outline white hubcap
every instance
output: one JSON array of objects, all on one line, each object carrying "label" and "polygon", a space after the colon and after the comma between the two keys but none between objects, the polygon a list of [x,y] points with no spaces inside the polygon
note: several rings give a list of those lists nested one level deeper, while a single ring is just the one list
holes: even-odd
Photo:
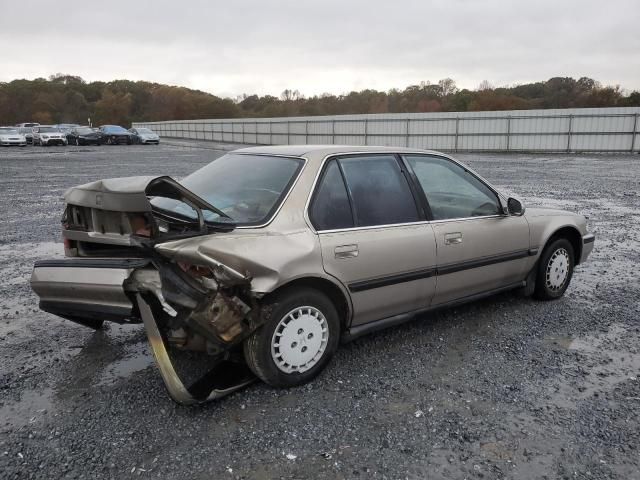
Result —
[{"label": "white hubcap", "polygon": [[569,271],[569,254],[563,247],[555,251],[549,260],[546,271],[546,284],[549,289],[553,291],[556,291],[562,288],[567,279]]},{"label": "white hubcap", "polygon": [[271,345],[272,358],[279,369],[285,373],[304,372],[312,368],[321,358],[326,348],[329,336],[328,324],[326,318],[318,309],[308,306],[301,306],[291,311],[280,320],[273,334]]}]

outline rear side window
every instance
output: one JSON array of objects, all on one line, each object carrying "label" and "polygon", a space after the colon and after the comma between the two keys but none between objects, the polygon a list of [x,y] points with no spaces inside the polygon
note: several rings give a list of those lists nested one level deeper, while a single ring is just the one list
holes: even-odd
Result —
[{"label": "rear side window", "polygon": [[312,202],[310,210],[310,218],[312,223],[317,230],[329,230],[354,227],[354,222],[346,188],[336,160],[330,161],[322,177],[318,188]]},{"label": "rear side window", "polygon": [[347,157],[339,159],[352,202],[356,226],[366,226],[385,225],[414,222],[421,220],[412,193],[395,157],[391,155],[371,155],[367,156]]}]

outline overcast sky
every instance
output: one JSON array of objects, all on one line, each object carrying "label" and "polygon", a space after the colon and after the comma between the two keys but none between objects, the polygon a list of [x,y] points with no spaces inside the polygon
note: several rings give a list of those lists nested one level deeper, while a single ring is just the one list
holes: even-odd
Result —
[{"label": "overcast sky", "polygon": [[553,76],[588,76],[607,84],[618,84],[627,89],[640,89],[640,0],[390,0],[234,0],[220,1],[184,0],[59,2],[0,0],[0,81],[48,76],[58,72],[78,75],[87,80],[135,79],[186,86],[226,96],[250,93],[279,95],[285,88],[298,89],[302,94],[340,93],[367,88],[383,90],[452,77],[460,87],[475,88],[486,78],[494,87],[547,79]]}]

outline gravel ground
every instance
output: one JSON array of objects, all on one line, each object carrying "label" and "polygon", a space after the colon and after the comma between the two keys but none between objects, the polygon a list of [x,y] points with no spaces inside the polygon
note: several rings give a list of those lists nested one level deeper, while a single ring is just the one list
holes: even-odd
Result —
[{"label": "gravel ground", "polygon": [[169,398],[151,358],[141,326],[111,326],[97,333],[39,311],[28,281],[34,260],[61,256],[59,225],[64,189],[99,178],[147,174],[170,174],[178,178],[222,154],[222,146],[176,142],[159,146],[0,149],[0,362],[0,478],[15,478],[271,478],[486,478],[640,479],[640,283],[640,156],[588,155],[459,155],[497,186],[524,198],[525,204],[558,207],[585,214],[598,239],[589,262],[578,267],[566,296],[558,301],[542,303],[510,293],[423,318],[342,346],[332,363],[317,380],[301,388],[280,391],[258,383],[215,403],[189,408],[176,405]]}]

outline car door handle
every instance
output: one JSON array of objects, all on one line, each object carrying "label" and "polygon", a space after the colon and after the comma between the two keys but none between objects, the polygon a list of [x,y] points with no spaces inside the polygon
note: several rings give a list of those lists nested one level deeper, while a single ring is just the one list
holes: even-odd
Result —
[{"label": "car door handle", "polygon": [[352,258],[357,257],[359,252],[357,244],[352,244],[348,245],[343,245],[335,247],[334,252],[336,259],[341,259]]},{"label": "car door handle", "polygon": [[444,241],[445,245],[450,245],[461,244],[463,239],[463,236],[461,232],[456,232],[452,233],[448,233],[444,235]]}]

